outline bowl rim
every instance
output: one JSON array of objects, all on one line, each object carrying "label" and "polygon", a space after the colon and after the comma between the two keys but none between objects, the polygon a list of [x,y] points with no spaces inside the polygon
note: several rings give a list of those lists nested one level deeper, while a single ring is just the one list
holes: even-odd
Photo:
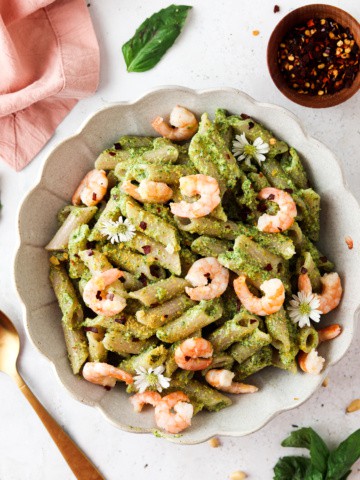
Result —
[{"label": "bowl rim", "polygon": [[[346,18],[346,23],[354,23],[360,37],[360,25],[356,18],[346,11],[336,6],[319,3],[314,3],[301,6],[291,11],[282,18],[276,25],[272,31],[268,41],[266,54],[268,70],[270,76],[277,89],[288,99],[297,104],[310,108],[326,108],[335,106],[345,102],[355,95],[360,89],[360,72],[359,70],[352,84],[349,88],[344,88],[333,94],[328,94],[321,96],[311,96],[297,93],[295,90],[291,89],[283,78],[278,66],[276,59],[277,50],[276,39],[279,30],[284,30],[283,36],[294,25],[300,21],[295,18],[300,14],[307,11],[310,15],[314,15],[320,9],[328,10],[329,15],[341,16]],[[286,26],[290,22],[290,27]],[[358,41],[359,46],[360,48],[360,42]]]},{"label": "bowl rim", "polygon": [[[173,435],[164,433],[155,428],[145,428],[133,427],[115,420],[98,404],[91,400],[83,398],[62,381],[56,364],[36,343],[31,335],[28,319],[28,309],[21,295],[17,279],[18,264],[22,246],[24,242],[21,237],[20,220],[21,214],[29,197],[40,187],[44,174],[45,168],[55,151],[60,148],[63,144],[80,135],[89,123],[99,114],[113,108],[123,105],[132,106],[159,92],[168,91],[175,93],[180,90],[197,96],[203,94],[227,92],[245,98],[258,107],[265,107],[278,110],[290,117],[296,122],[307,140],[311,140],[325,149],[333,158],[339,173],[339,183],[352,199],[360,213],[360,206],[344,179],[343,169],[337,158],[328,147],[310,135],[299,118],[286,108],[266,102],[258,102],[249,95],[236,88],[228,87],[221,87],[202,89],[193,89],[186,87],[174,85],[164,85],[155,87],[138,96],[135,100],[114,102],[97,110],[86,118],[80,125],[73,135],[67,137],[56,144],[47,155],[43,161],[35,184],[23,197],[19,205],[17,213],[17,242],[12,280],[20,302],[22,311],[22,318],[27,337],[31,343],[50,363],[55,372],[58,381],[73,398],[81,403],[94,407],[113,425],[121,430],[133,433],[151,433],[158,437],[164,438],[175,443],[187,445],[199,444],[206,441],[215,435],[236,437],[245,436],[258,431],[281,413],[295,408],[303,404],[316,392],[327,375],[329,368],[339,362],[347,352],[355,336],[357,325],[356,319],[360,317],[360,300],[354,311],[353,335],[342,354],[332,361],[328,361],[325,370],[319,375],[314,389],[293,405],[285,407],[278,408],[265,418],[255,427],[247,431],[218,431],[209,433],[193,439],[187,438],[183,440],[181,434]],[[213,426],[216,427],[216,421]]]}]

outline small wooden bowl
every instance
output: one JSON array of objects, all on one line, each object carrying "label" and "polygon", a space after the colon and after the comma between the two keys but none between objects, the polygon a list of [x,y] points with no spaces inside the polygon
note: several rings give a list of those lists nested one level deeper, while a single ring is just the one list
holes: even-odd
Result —
[{"label": "small wooden bowl", "polygon": [[289,31],[295,26],[312,18],[331,18],[344,27],[348,27],[353,35],[356,42],[360,47],[360,26],[356,19],[346,12],[334,6],[321,4],[311,4],[294,10],[284,17],[275,28],[268,42],[267,55],[267,60],[270,76],[281,93],[294,102],[303,106],[315,108],[324,108],[337,105],[347,100],[355,94],[360,89],[360,76],[359,71],[352,84],[349,88],[345,88],[333,94],[327,94],[320,96],[301,94],[289,86],[280,70],[278,62],[278,50],[280,42]]}]

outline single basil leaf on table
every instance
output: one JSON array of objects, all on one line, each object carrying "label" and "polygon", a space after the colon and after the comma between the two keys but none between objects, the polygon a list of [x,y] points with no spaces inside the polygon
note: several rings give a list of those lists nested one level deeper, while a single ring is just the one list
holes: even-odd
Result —
[{"label": "single basil leaf on table", "polygon": [[328,459],[328,468],[326,480],[341,480],[346,479],[349,474],[350,474],[352,465],[360,458],[360,429],[358,429],[339,445],[330,455]]},{"label": "single basil leaf on table", "polygon": [[305,448],[310,450],[311,463],[315,470],[323,474],[326,474],[327,468],[327,462],[329,455],[329,451],[326,445],[319,435],[311,428],[302,428],[291,433],[281,444],[282,446],[287,447]]},{"label": "single basil leaf on table", "polygon": [[303,480],[306,478],[306,474],[311,465],[309,458],[298,456],[289,456],[280,458],[274,468],[274,475],[273,480]]},{"label": "single basil leaf on table", "polygon": [[170,5],[170,6],[155,13],[140,25],[131,39],[123,45],[122,50],[127,67],[127,71],[132,72],[144,72],[154,67],[166,52],[173,44],[180,33],[186,20],[188,12],[192,7],[184,5]]}]

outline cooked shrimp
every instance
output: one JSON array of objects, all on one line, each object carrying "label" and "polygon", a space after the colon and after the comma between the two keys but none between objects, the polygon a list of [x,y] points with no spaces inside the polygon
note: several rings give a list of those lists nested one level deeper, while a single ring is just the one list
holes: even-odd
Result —
[{"label": "cooked shrimp", "polygon": [[[155,407],[155,420],[158,427],[163,429],[170,433],[175,434],[180,432],[191,425],[191,419],[193,415],[193,407],[187,395],[181,391],[177,391],[163,397],[159,403]],[[171,413],[173,409],[175,413]]]},{"label": "cooked shrimp", "polygon": [[[191,299],[196,301],[205,300],[209,300],[221,296],[227,287],[229,279],[229,271],[219,263],[217,259],[213,257],[206,257],[195,261],[189,270],[185,278],[187,280],[196,288],[185,287],[185,291]],[[210,279],[212,283],[208,283]]]},{"label": "cooked shrimp", "polygon": [[296,205],[290,194],[282,190],[270,187],[266,187],[259,192],[258,198],[264,200],[270,200],[278,204],[280,210],[274,215],[264,214],[259,217],[257,226],[259,230],[269,233],[277,233],[285,231],[293,225],[297,212]]},{"label": "cooked shrimp", "polygon": [[175,362],[181,369],[195,371],[204,369],[210,366],[212,360],[213,348],[210,342],[202,338],[189,338],[181,343],[175,350]]},{"label": "cooked shrimp", "polygon": [[333,324],[318,330],[319,342],[319,343],[322,342],[331,340],[335,338],[341,334],[342,330],[341,326],[338,324]]},{"label": "cooked shrimp", "polygon": [[212,369],[207,372],[205,376],[206,381],[212,386],[217,389],[223,391],[230,393],[236,394],[249,393],[255,393],[259,389],[255,386],[246,384],[232,381],[235,374],[229,370],[225,369]]},{"label": "cooked shrimp", "polygon": [[300,368],[305,372],[311,374],[319,374],[323,368],[325,361],[324,357],[319,356],[317,350],[313,349],[308,353],[300,352],[297,358]]},{"label": "cooked shrimp", "polygon": [[[322,290],[321,294],[316,294],[320,302],[318,309],[321,313],[325,314],[336,308],[339,304],[342,296],[342,291],[341,280],[337,272],[331,272],[333,273],[326,274],[320,279],[322,284]],[[303,291],[308,294],[312,292],[312,288],[310,279],[307,273],[299,274],[298,285],[299,291]]]},{"label": "cooked shrimp", "polygon": [[84,288],[83,295],[84,302],[96,313],[107,317],[115,315],[123,310],[126,305],[126,300],[115,291],[114,287],[110,287],[117,279],[123,276],[122,272],[115,268],[113,268],[94,275],[87,283]]},{"label": "cooked shrimp", "polygon": [[201,174],[197,174],[195,175],[189,175],[180,178],[180,191],[183,196],[189,196],[200,195],[199,199],[192,203],[184,201],[177,203],[171,203],[170,208],[172,213],[180,217],[193,218],[197,218],[205,216],[212,212],[219,204],[221,200],[219,186],[217,180],[213,177]]},{"label": "cooked shrimp", "polygon": [[121,190],[141,202],[152,203],[166,203],[171,199],[173,195],[173,191],[166,183],[144,180],[142,180],[138,186],[134,185],[131,181],[125,181],[121,186]]},{"label": "cooked shrimp", "polygon": [[148,390],[142,393],[138,393],[130,397],[130,401],[134,407],[134,411],[138,413],[141,412],[145,404],[149,404],[153,406],[154,407],[160,402],[162,397],[161,396],[158,392]]},{"label": "cooked shrimp", "polygon": [[106,193],[108,185],[108,181],[105,170],[100,170],[94,169],[87,173],[79,185],[72,197],[72,201],[73,205],[80,205],[82,201],[82,203],[88,206],[93,206],[97,204],[102,200]]},{"label": "cooked shrimp", "polygon": [[151,124],[157,133],[171,140],[177,141],[188,140],[195,134],[198,128],[198,121],[193,113],[180,105],[176,105],[170,113],[170,125],[161,117],[159,116],[154,119]]},{"label": "cooked shrimp", "polygon": [[127,384],[133,384],[133,379],[132,375],[125,371],[121,369],[115,367],[106,363],[96,362],[88,362],[84,364],[82,373],[83,377],[89,382],[107,387],[114,387],[117,380],[123,381]]},{"label": "cooked shrimp", "polygon": [[284,286],[281,280],[276,278],[271,279],[264,282],[260,285],[260,289],[266,294],[260,298],[252,294],[248,288],[246,282],[246,275],[240,275],[233,283],[235,292],[237,296],[246,309],[251,313],[262,316],[268,315],[279,311],[283,304],[285,299],[285,291]]}]

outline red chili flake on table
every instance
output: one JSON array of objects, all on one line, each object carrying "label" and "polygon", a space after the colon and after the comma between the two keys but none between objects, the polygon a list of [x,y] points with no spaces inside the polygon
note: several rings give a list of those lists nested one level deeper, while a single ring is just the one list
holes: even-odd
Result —
[{"label": "red chili flake on table", "polygon": [[147,223],[143,221],[141,221],[139,225],[141,229],[146,230],[147,226]]},{"label": "red chili flake on table", "polygon": [[290,87],[302,94],[315,95],[321,96],[325,94],[332,94],[351,86],[359,70],[359,47],[349,29],[344,27],[330,18],[312,18],[307,21],[296,26],[283,38],[278,47],[278,61],[281,71]]},{"label": "red chili flake on table", "polygon": [[350,236],[346,236],[345,239],[345,241],[349,249],[353,249],[353,240]]},{"label": "red chili flake on table", "polygon": [[273,13],[278,13],[280,11],[280,7],[277,5],[275,5],[273,11],[275,12]]},{"label": "red chili flake on table", "polygon": [[146,255],[150,253],[151,251],[151,247],[150,245],[146,245],[142,247],[143,250]]}]

